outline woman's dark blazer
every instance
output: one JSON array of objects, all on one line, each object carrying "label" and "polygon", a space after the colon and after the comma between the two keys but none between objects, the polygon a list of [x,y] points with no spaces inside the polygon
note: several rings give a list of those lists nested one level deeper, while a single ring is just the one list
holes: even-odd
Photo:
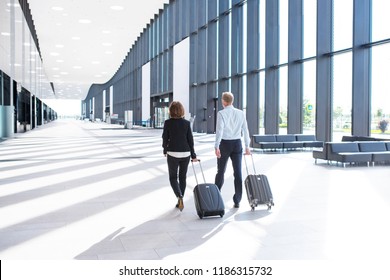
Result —
[{"label": "woman's dark blazer", "polygon": [[194,147],[194,142],[192,133],[190,123],[189,121],[183,118],[170,118],[165,121],[162,135],[163,141],[162,148],[163,146],[163,153],[167,154],[168,151],[177,152],[185,152],[189,151],[191,154],[191,158],[194,159],[196,158]]}]

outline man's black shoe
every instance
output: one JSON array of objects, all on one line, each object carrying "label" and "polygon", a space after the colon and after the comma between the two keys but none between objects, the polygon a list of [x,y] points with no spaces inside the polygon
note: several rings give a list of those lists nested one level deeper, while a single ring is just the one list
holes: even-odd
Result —
[{"label": "man's black shoe", "polygon": [[234,208],[239,208],[240,207],[239,203],[235,203],[234,206]]}]

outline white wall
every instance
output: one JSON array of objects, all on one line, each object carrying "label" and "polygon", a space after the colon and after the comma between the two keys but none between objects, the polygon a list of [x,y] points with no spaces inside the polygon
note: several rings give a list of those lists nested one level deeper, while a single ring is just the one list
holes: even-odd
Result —
[{"label": "white wall", "polygon": [[102,115],[103,116],[102,120],[105,121],[106,119],[106,115],[105,111],[106,107],[106,90],[103,90],[102,97],[103,100],[102,101],[103,106],[101,107],[103,107],[102,110],[103,110]]},{"label": "white wall", "polygon": [[110,105],[109,103],[110,109],[110,115],[111,117],[114,113],[117,114],[118,114],[118,112],[114,112],[113,103],[113,95],[114,93],[113,86],[110,86],[109,99]]},{"label": "white wall", "polygon": [[151,117],[150,108],[150,104],[151,100],[150,95],[150,77],[151,73],[150,66],[150,62],[149,62],[142,67],[142,119],[143,121],[147,120]]},{"label": "white wall", "polygon": [[38,98],[42,99],[55,97],[51,88],[50,83],[45,71],[44,66],[40,58],[29,28],[24,16],[18,0],[8,0],[6,1],[0,0],[0,69],[8,75],[11,79],[16,81]]},{"label": "white wall", "polygon": [[182,103],[185,109],[187,120],[190,117],[189,112],[189,93],[190,65],[190,42],[189,38],[187,38],[174,46],[173,55],[174,55],[173,60],[173,100],[178,101]]}]

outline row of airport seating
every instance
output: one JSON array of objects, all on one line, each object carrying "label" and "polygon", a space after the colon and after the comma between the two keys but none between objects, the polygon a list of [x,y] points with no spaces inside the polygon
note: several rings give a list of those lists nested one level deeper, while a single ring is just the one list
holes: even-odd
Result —
[{"label": "row of airport seating", "polygon": [[323,148],[323,149],[313,151],[313,156],[316,164],[318,159],[326,160],[329,165],[333,162],[340,163],[345,167],[346,163],[364,163],[368,166],[372,163],[373,167],[377,161],[382,163],[390,161],[390,141],[355,141],[353,142],[325,142]]},{"label": "row of airport seating", "polygon": [[314,149],[312,153],[316,164],[318,159],[325,160],[329,165],[333,162],[340,163],[345,167],[347,163],[363,163],[370,167],[370,163],[374,166],[377,163],[383,163],[390,162],[390,140],[368,137],[344,136],[341,142],[328,142],[318,141],[314,135],[300,134],[266,134],[264,135],[252,135],[252,148],[259,149],[263,151],[268,150],[275,151],[279,150],[283,151],[309,148]]},{"label": "row of airport seating", "polygon": [[319,148],[323,147],[323,141],[318,141],[314,135],[300,134],[267,134],[263,135],[252,135],[252,148],[256,149],[265,150],[270,150],[274,151],[279,150],[286,151],[284,150],[311,148]]}]

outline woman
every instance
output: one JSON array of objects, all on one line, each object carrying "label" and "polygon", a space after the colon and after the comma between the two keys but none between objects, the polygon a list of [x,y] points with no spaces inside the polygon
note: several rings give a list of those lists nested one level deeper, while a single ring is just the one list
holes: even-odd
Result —
[{"label": "woman", "polygon": [[187,169],[191,157],[193,161],[197,161],[194,149],[194,143],[190,123],[189,121],[184,119],[185,112],[182,104],[177,101],[173,101],[169,107],[169,112],[170,118],[165,121],[162,137],[164,141],[162,145],[164,154],[167,158],[170,184],[178,200],[176,207],[182,211],[184,207],[183,198],[185,192],[186,186]]}]

